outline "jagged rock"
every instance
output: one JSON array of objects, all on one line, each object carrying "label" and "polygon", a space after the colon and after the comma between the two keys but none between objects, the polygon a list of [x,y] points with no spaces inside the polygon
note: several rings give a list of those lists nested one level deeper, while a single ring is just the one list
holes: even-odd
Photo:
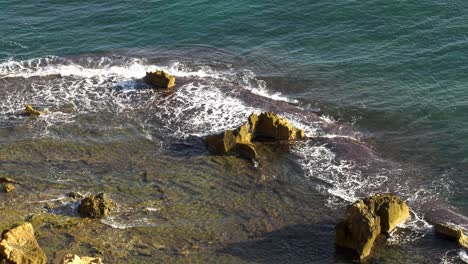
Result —
[{"label": "jagged rock", "polygon": [[446,236],[457,240],[460,246],[467,248],[468,248],[468,236],[463,233],[467,231],[461,227],[451,223],[436,223],[435,228],[436,232]]},{"label": "jagged rock", "polygon": [[256,158],[256,152],[254,147],[251,141],[251,134],[249,131],[249,127],[247,123],[234,130],[227,130],[221,133],[216,135],[212,135],[208,136],[206,140],[208,145],[209,150],[217,154],[238,154],[244,157],[249,159]]},{"label": "jagged rock", "polygon": [[37,110],[38,109],[34,109],[31,105],[26,105],[25,107],[25,111],[26,115],[31,116],[37,116],[41,115],[46,113],[45,112]]},{"label": "jagged rock", "polygon": [[267,113],[262,113],[258,116],[255,114],[251,114],[248,119],[251,129],[254,133],[254,138],[262,138],[278,140],[292,140],[301,139],[305,138],[304,131],[296,128],[286,119],[278,117],[277,115],[271,112],[265,112]]},{"label": "jagged rock", "polygon": [[46,263],[46,256],[42,249],[40,248],[34,235],[34,231],[32,226],[29,222],[21,225],[10,230],[3,234],[3,239],[0,243],[0,253],[3,258],[9,263],[16,263],[41,264]]},{"label": "jagged rock", "polygon": [[336,227],[336,244],[343,247],[351,248],[357,251],[361,259],[369,255],[374,242],[381,231],[380,218],[371,211],[370,211],[368,207],[362,200],[359,200],[348,208],[345,214],[345,220],[339,223]]},{"label": "jagged rock", "polygon": [[396,196],[385,194],[381,194],[358,200],[349,207],[345,214],[345,219],[336,226],[336,243],[337,245],[353,249],[358,253],[361,259],[365,258],[370,254],[372,246],[377,236],[381,233],[390,233],[397,225],[405,220],[409,217],[409,209],[405,202]]},{"label": "jagged rock", "polygon": [[4,184],[5,193],[6,192],[8,193],[13,191],[15,190],[15,186],[14,185],[10,183],[8,183]]},{"label": "jagged rock", "polygon": [[395,196],[386,194],[377,195],[368,197],[364,199],[364,203],[368,206],[370,210],[380,217],[381,231],[385,233],[390,233],[400,223],[406,220],[409,216],[409,208],[405,202],[399,198]]},{"label": "jagged rock", "polygon": [[110,212],[116,207],[115,203],[109,199],[107,194],[103,193],[100,193],[96,195],[91,195],[83,199],[80,204],[78,208],[79,214],[83,217],[98,218],[102,218],[107,217]]},{"label": "jagged rock", "polygon": [[86,257],[88,256],[81,257],[77,256],[79,255],[67,254],[58,262],[56,263],[61,264],[102,264],[102,261],[100,257]]},{"label": "jagged rock", "polygon": [[162,88],[170,88],[174,86],[175,86],[175,77],[174,77],[163,71],[159,71],[151,72],[146,72],[146,76],[143,79],[144,82],[151,85]]},{"label": "jagged rock", "polygon": [[248,159],[256,159],[257,155],[254,144],[251,142],[257,139],[289,140],[302,139],[304,138],[304,131],[294,127],[285,119],[279,117],[275,114],[271,112],[267,112],[259,115],[253,114],[249,116],[248,121],[238,128],[234,130],[228,130],[216,135],[211,135],[206,138],[209,150],[214,153],[219,154],[236,154]]}]

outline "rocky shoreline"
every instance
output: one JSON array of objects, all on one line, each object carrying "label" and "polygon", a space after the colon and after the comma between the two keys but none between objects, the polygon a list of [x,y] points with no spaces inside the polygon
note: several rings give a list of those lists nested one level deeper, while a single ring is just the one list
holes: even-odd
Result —
[{"label": "rocky shoreline", "polygon": [[[305,199],[298,194],[308,192],[307,186],[293,186],[290,190],[278,191],[281,181],[271,178],[279,168],[275,167],[274,156],[269,153],[277,150],[280,159],[283,152],[281,148],[297,140],[315,140],[305,136],[304,131],[295,127],[287,120],[271,112],[257,114],[253,113],[238,128],[206,137],[206,148],[213,154],[208,157],[194,157],[200,168],[206,163],[214,164],[221,172],[225,172],[227,177],[218,179],[227,190],[217,190],[198,169],[187,169],[179,179],[174,179],[173,175],[161,175],[159,165],[141,172],[137,178],[142,184],[127,192],[138,201],[131,206],[145,209],[148,214],[157,211],[160,222],[165,223],[170,219],[208,221],[232,214],[233,227],[223,230],[224,226],[208,227],[198,223],[191,224],[179,223],[169,226],[154,227],[158,231],[151,231],[147,226],[134,227],[139,230],[137,238],[128,237],[118,226],[104,228],[103,221],[111,221],[114,211],[126,211],[124,207],[104,193],[81,195],[77,193],[69,194],[60,201],[67,201],[66,206],[58,202],[47,202],[43,208],[45,212],[31,213],[26,205],[21,208],[1,208],[0,228],[5,231],[0,244],[0,253],[6,261],[17,263],[46,263],[46,255],[56,263],[99,263],[104,260],[108,263],[121,262],[131,252],[148,259],[157,258],[162,261],[173,260],[169,256],[180,258],[190,258],[211,247],[225,247],[225,241],[239,242],[295,224],[316,223],[313,214],[295,204],[294,199]],[[385,195],[369,197],[351,204],[345,215],[345,219],[336,226],[336,244],[356,250],[359,259],[372,258],[371,248],[378,236],[387,236],[398,224],[409,217],[409,207],[399,198]],[[445,219],[435,221],[436,231],[454,238],[462,246],[466,246],[465,230],[459,229],[459,225],[452,225]],[[24,188],[30,188],[33,182],[18,182],[8,177],[0,178],[6,195],[13,197]],[[151,76],[151,85],[173,90],[176,80],[162,71]],[[205,206],[214,200],[211,194],[222,195],[230,189],[233,199],[214,210]],[[159,195],[146,200],[138,198],[141,186],[157,190]],[[179,187],[192,174],[204,181],[190,189]],[[12,252],[17,245],[15,241],[25,241],[29,251],[23,251],[25,257]],[[252,171],[250,163],[236,157],[257,161],[265,161],[260,170]],[[25,114],[36,117],[47,113],[26,105]],[[194,202],[180,194],[182,190],[204,198],[198,202]],[[236,214],[246,215],[245,207],[254,212],[259,211],[258,215],[237,219]],[[272,201],[263,193],[282,192]],[[62,246],[67,244],[73,245],[70,251]],[[178,167],[167,162],[168,169]],[[337,214],[333,223],[342,217]],[[233,180],[233,176],[239,172],[239,177]],[[367,238],[363,239],[362,233],[367,233]],[[264,182],[266,187],[257,187]],[[200,194],[203,190],[210,194]],[[244,188],[249,190],[245,196]],[[161,257],[158,252],[165,252]],[[78,257],[91,255],[95,257]],[[163,81],[156,80],[163,77]]]}]

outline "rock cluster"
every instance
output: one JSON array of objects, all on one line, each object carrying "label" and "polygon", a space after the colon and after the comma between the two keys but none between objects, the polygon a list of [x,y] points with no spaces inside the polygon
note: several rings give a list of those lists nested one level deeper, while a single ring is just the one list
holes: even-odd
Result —
[{"label": "rock cluster", "polygon": [[80,204],[78,208],[79,213],[82,217],[97,218],[102,218],[107,217],[112,210],[116,207],[116,204],[109,199],[107,194],[103,193],[100,193],[96,195],[91,195],[83,199]]},{"label": "rock cluster", "polygon": [[345,214],[345,219],[336,226],[336,245],[353,249],[359,254],[361,260],[370,254],[374,241],[380,233],[390,233],[397,225],[405,220],[409,217],[409,209],[406,203],[398,197],[385,194],[381,194],[358,200],[349,207]]},{"label": "rock cluster", "polygon": [[57,263],[62,264],[102,264],[102,259],[98,257],[86,257],[88,256],[81,257],[77,256],[79,255],[68,254],[64,256],[60,262]]},{"label": "rock cluster", "polygon": [[143,79],[144,82],[159,88],[170,88],[174,86],[175,86],[175,77],[174,77],[167,73],[163,71],[157,70],[159,71],[151,72],[146,72],[146,76]]},{"label": "rock cluster", "polygon": [[436,224],[435,225],[435,229],[437,233],[441,234],[456,240],[460,246],[467,248],[468,248],[468,236],[464,234],[467,232],[462,228],[461,227],[451,223],[438,223]]},{"label": "rock cluster", "polygon": [[304,131],[293,126],[288,120],[279,117],[275,114],[271,112],[266,112],[259,115],[253,114],[250,115],[247,122],[242,125],[238,128],[233,130],[227,130],[219,134],[207,136],[206,140],[210,151],[217,154],[237,155],[249,159],[255,159],[257,155],[254,144],[251,141],[258,140],[290,140],[303,139],[305,138]]},{"label": "rock cluster", "polygon": [[46,256],[43,250],[40,248],[34,235],[34,231],[32,225],[29,223],[25,223],[8,231],[3,234],[2,240],[0,243],[0,259],[4,258],[8,263],[16,263],[41,264],[46,263]]}]

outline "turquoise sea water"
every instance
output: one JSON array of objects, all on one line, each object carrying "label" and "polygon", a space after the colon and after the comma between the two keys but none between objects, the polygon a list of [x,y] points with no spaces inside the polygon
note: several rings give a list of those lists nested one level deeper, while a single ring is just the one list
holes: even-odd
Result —
[{"label": "turquoise sea water", "polygon": [[[415,192],[427,185],[426,195],[454,206],[464,213],[468,214],[468,118],[466,114],[468,107],[468,2],[460,0],[448,1],[291,1],[241,1],[0,1],[0,76],[9,77],[55,74],[75,78],[64,85],[51,81],[32,86],[42,92],[36,97],[22,97],[14,93],[15,86],[24,87],[16,81],[2,92],[1,113],[5,115],[19,109],[31,99],[34,104],[55,110],[64,108],[64,101],[80,98],[72,108],[76,112],[101,111],[105,106],[92,101],[104,99],[91,93],[79,94],[87,86],[79,81],[102,83],[106,77],[115,83],[137,78],[138,74],[121,72],[139,70],[143,72],[151,65],[163,65],[184,76],[223,78],[231,84],[250,86],[275,99],[286,99],[305,110],[319,111],[335,122],[351,126],[361,140],[381,157],[401,164],[418,175],[408,192]],[[184,124],[177,127],[192,135],[201,132],[202,125],[192,121],[193,127]],[[65,128],[53,130],[53,137],[66,140],[76,135]],[[17,135],[5,129],[0,144],[31,136]],[[161,124],[169,129],[161,131],[145,127],[154,139],[174,130],[171,124]],[[205,121],[229,114],[221,106],[218,117],[207,110]],[[138,139],[144,132],[139,131],[139,118],[133,132],[128,132]],[[243,112],[234,103],[226,102],[235,115]],[[78,90],[65,91],[63,97],[58,91],[79,83]],[[127,100],[114,102],[118,113],[120,104],[135,105]],[[1,119],[3,129],[12,126],[8,119]],[[94,120],[93,126],[117,126]],[[214,132],[230,125],[220,124],[209,129]],[[92,135],[79,135],[84,142],[92,141]],[[386,190],[387,186],[383,185],[371,191]],[[6,173],[12,166],[0,167]],[[401,177],[414,177],[412,172]],[[85,118],[74,121],[88,123]],[[303,153],[306,160],[310,153]]]}]

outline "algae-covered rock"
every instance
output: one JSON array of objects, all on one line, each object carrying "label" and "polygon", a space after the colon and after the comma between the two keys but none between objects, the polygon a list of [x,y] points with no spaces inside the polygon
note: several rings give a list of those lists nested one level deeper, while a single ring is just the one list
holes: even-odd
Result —
[{"label": "algae-covered rock", "polygon": [[39,264],[46,263],[46,256],[42,249],[40,248],[34,235],[34,231],[32,226],[29,222],[21,225],[10,230],[3,234],[3,238],[0,244],[0,253],[2,257],[6,259],[10,263],[18,263]]},{"label": "algae-covered rock", "polygon": [[174,86],[175,86],[175,77],[174,77],[167,73],[163,71],[159,71],[151,72],[146,72],[146,76],[143,79],[145,83],[150,84],[157,87],[164,88],[170,88]]},{"label": "algae-covered rock", "polygon": [[437,233],[444,235],[453,239],[457,240],[460,246],[467,248],[468,248],[468,236],[463,233],[467,231],[463,229],[463,228],[454,224],[450,223],[438,223],[435,225],[435,229]]},{"label": "algae-covered rock", "polygon": [[101,258],[97,257],[86,257],[88,256],[81,257],[77,255],[69,254],[66,255],[59,261],[55,263],[60,264],[102,264],[102,262]]},{"label": "algae-covered rock", "polygon": [[303,139],[305,136],[303,130],[294,127],[287,119],[281,118],[275,114],[271,112],[267,112],[265,113],[261,113],[258,117],[256,114],[252,114],[248,119],[251,127],[255,138],[262,138],[278,140],[290,140]]},{"label": "algae-covered rock", "polygon": [[396,196],[385,194],[380,194],[358,200],[348,208],[345,215],[345,219],[336,226],[336,243],[337,245],[353,249],[358,253],[361,259],[365,258],[370,254],[372,246],[377,236],[381,233],[390,233],[397,225],[405,220],[409,217],[409,209],[405,202]]},{"label": "algae-covered rock", "polygon": [[339,223],[336,227],[336,244],[343,247],[354,249],[359,255],[361,259],[367,257],[370,253],[375,240],[381,231],[380,218],[370,210],[366,204],[361,200],[360,199],[347,209],[345,216],[345,220]]},{"label": "algae-covered rock", "polygon": [[96,195],[91,195],[83,199],[80,204],[78,208],[79,214],[83,217],[98,218],[102,218],[107,217],[112,210],[116,207],[115,203],[109,199],[107,194],[103,193],[100,193]]},{"label": "algae-covered rock", "polygon": [[26,105],[25,107],[25,111],[26,115],[31,116],[38,116],[46,113],[44,111],[40,111],[34,108],[30,105]]},{"label": "algae-covered rock", "polygon": [[8,193],[13,191],[15,190],[15,186],[14,185],[10,183],[8,183],[4,184],[5,193],[6,192]]}]

